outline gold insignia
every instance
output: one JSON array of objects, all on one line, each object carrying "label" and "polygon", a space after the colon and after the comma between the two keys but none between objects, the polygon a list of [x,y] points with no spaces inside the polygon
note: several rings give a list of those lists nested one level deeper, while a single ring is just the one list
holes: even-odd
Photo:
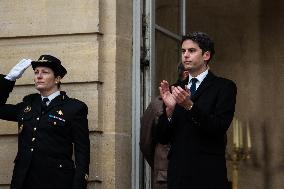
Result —
[{"label": "gold insignia", "polygon": [[48,60],[45,60],[43,55],[42,59],[37,61],[38,62],[48,62]]},{"label": "gold insignia", "polygon": [[63,115],[63,112],[60,110],[56,112],[60,115]]},{"label": "gold insignia", "polygon": [[85,174],[85,177],[84,177],[86,181],[88,181],[89,175],[87,174]]},{"label": "gold insignia", "polygon": [[25,113],[31,111],[31,107],[29,106],[27,106],[24,110]]}]

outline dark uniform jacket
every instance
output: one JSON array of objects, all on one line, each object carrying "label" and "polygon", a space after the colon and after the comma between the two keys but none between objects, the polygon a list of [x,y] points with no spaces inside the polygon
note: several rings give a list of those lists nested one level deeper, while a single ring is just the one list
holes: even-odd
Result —
[{"label": "dark uniform jacket", "polygon": [[168,157],[169,161],[168,172],[168,189],[187,189],[191,188],[195,189],[227,189],[228,185],[226,165],[225,155],[226,141],[226,132],[230,125],[235,111],[236,95],[237,90],[235,84],[231,81],[214,75],[210,70],[208,74],[201,84],[192,98],[194,105],[190,111],[176,104],[171,120],[169,121],[165,112],[159,118],[157,129],[157,135],[159,142],[164,143],[170,142],[171,148]]},{"label": "dark uniform jacket", "polygon": [[[3,75],[0,75],[0,119],[18,122],[18,152],[14,162],[15,164],[11,184],[11,189],[78,189],[86,189],[89,168],[90,156],[90,146],[87,115],[88,113],[88,107],[82,102],[78,100],[69,98],[64,92],[51,101],[45,112],[41,114],[41,98],[40,94],[32,94],[24,97],[23,101],[15,105],[5,104],[10,92],[12,91],[15,82],[6,80]],[[72,159],[73,154],[75,158],[75,163]]]}]

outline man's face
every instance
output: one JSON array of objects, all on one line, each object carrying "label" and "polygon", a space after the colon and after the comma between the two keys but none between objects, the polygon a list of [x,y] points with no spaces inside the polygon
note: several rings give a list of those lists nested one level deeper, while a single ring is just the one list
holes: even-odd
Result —
[{"label": "man's face", "polygon": [[39,66],[40,67],[36,67],[34,71],[34,80],[36,89],[41,92],[45,92],[50,93],[48,92],[56,91],[57,89],[57,82],[59,82],[59,79],[55,77],[53,70],[47,67],[43,67]]},{"label": "man's face", "polygon": [[207,65],[206,61],[210,58],[210,53],[208,52],[204,52],[206,53],[202,54],[202,50],[198,45],[198,44],[193,41],[188,39],[189,40],[185,40],[182,44],[182,62],[185,68],[186,71],[187,69],[192,76],[196,76],[198,75],[207,69]]}]

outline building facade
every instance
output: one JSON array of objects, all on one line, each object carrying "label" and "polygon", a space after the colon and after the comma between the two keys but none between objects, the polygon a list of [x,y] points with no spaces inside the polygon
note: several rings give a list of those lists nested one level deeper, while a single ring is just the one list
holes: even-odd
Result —
[{"label": "building facade", "polygon": [[[210,69],[217,74],[234,80],[238,87],[236,117],[245,122],[249,122],[251,126],[253,147],[250,160],[240,162],[239,187],[245,189],[253,188],[264,189],[282,189],[284,185],[283,146],[284,118],[282,114],[284,110],[284,73],[284,57],[282,52],[284,41],[284,14],[284,1],[253,0],[248,2],[238,1],[214,0],[209,2],[204,0],[62,0],[37,1],[9,0],[11,1],[0,1],[0,73],[6,73],[22,58],[36,59],[42,54],[51,54],[59,58],[67,69],[68,73],[62,81],[62,88],[71,96],[86,102],[89,108],[88,116],[91,142],[91,161],[88,188],[105,189],[150,189],[150,170],[143,162],[139,148],[139,123],[140,117],[149,102],[157,93],[157,85],[161,79],[176,80],[176,66],[180,60],[179,41],[181,35],[190,31],[201,30],[211,35],[216,44],[216,56],[210,64]],[[0,189],[9,188],[13,167],[13,163],[17,150],[17,124],[0,120]],[[36,92],[33,83],[33,72],[30,68],[17,83],[7,103],[18,103],[24,95]],[[228,133],[229,148],[231,137],[231,129]],[[231,177],[230,162],[228,176]]]}]

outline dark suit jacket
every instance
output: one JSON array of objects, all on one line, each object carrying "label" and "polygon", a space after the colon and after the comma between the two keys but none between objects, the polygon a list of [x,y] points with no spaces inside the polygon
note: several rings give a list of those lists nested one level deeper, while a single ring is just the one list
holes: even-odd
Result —
[{"label": "dark suit jacket", "polygon": [[[14,162],[15,164],[11,184],[11,189],[20,189],[24,186],[30,189],[36,188],[47,189],[85,189],[87,184],[87,175],[89,170],[90,154],[90,146],[87,115],[88,111],[86,104],[78,100],[69,98],[64,91],[61,94],[51,101],[46,111],[41,115],[41,96],[38,94],[32,94],[24,97],[23,101],[15,105],[5,104],[10,92],[11,92],[15,83],[4,79],[4,75],[0,75],[0,119],[18,122],[19,129],[18,142],[18,152]],[[72,159],[74,145],[75,164]]]},{"label": "dark suit jacket", "polygon": [[190,112],[177,104],[175,108],[170,122],[165,112],[161,115],[158,124],[158,129],[157,134],[158,140],[162,143],[171,143],[171,149],[168,156],[169,161],[168,174],[168,189],[187,189],[191,188],[206,189],[227,189],[228,187],[226,164],[225,158],[226,138],[226,132],[230,125],[235,111],[236,95],[237,90],[235,84],[231,81],[223,78],[217,77],[210,72],[207,75],[192,98],[194,104]]}]

